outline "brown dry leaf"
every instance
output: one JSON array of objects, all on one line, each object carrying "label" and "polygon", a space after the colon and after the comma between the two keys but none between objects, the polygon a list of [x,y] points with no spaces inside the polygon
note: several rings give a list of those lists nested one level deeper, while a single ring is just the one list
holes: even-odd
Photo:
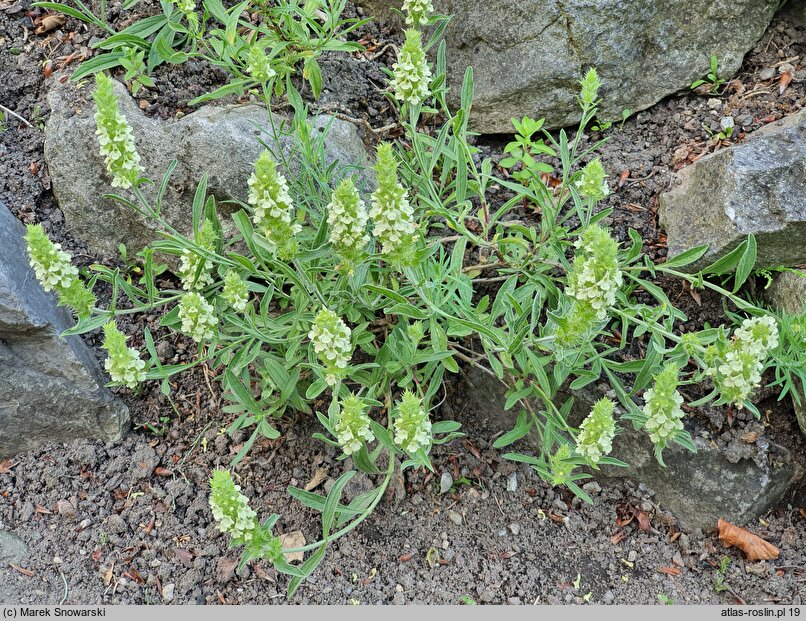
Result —
[{"label": "brown dry leaf", "polygon": [[639,525],[640,530],[647,532],[649,531],[651,527],[649,518],[647,514],[643,511],[639,511],[637,517]]},{"label": "brown dry leaf", "polygon": [[0,461],[0,474],[9,473],[17,464],[9,459]]},{"label": "brown dry leaf", "polygon": [[800,507],[799,512],[802,518],[806,519],[806,509],[801,508]]},{"label": "brown dry leaf", "polygon": [[782,73],[779,82],[779,94],[783,94],[791,82],[793,78],[791,70],[786,72]]},{"label": "brown dry leaf", "polygon": [[619,188],[623,186],[631,174],[629,169],[626,169],[622,170],[619,177],[618,186]]},{"label": "brown dry leaf", "polygon": [[626,538],[626,532],[622,530],[620,530],[610,537],[611,541],[615,546]]},{"label": "brown dry leaf", "polygon": [[158,476],[170,477],[173,476],[173,471],[164,467],[159,466],[154,469],[154,473]]},{"label": "brown dry leaf", "polygon": [[749,431],[742,435],[741,438],[742,441],[748,444],[752,444],[756,442],[759,436],[758,432],[753,431]]},{"label": "brown dry leaf", "polygon": [[114,563],[112,563],[104,573],[103,576],[104,585],[108,586],[111,584],[113,577]]},{"label": "brown dry leaf", "polygon": [[686,281],[684,281],[684,287],[688,292],[691,297],[699,307],[702,305],[701,296],[697,289],[690,286],[690,284]]},{"label": "brown dry leaf", "polygon": [[659,573],[661,573],[672,576],[676,576],[680,575],[681,571],[678,567],[668,566],[661,567],[657,569]]},{"label": "brown dry leaf", "polygon": [[52,512],[46,508],[38,504],[36,505],[35,506],[35,512],[40,514],[44,514],[47,515],[52,514]]},{"label": "brown dry leaf", "polygon": [[14,563],[10,563],[9,565],[15,570],[24,575],[28,577],[32,577],[36,574],[32,571],[24,568]]},{"label": "brown dry leaf", "polygon": [[66,16],[60,13],[49,13],[37,20],[37,26],[35,30],[35,34],[43,34],[60,27],[66,23]]},{"label": "brown dry leaf", "polygon": [[328,470],[323,467],[318,467],[313,476],[309,482],[304,486],[304,491],[311,491],[317,487],[328,478]]},{"label": "brown dry leaf", "polygon": [[735,546],[744,552],[748,560],[752,562],[763,560],[770,560],[777,559],[779,555],[779,549],[758,536],[743,528],[737,526],[720,518],[718,522],[719,538],[723,543],[725,547]]},{"label": "brown dry leaf", "polygon": [[176,547],[174,547],[173,550],[175,556],[185,567],[189,568],[193,568],[193,553],[188,550]]},{"label": "brown dry leaf", "polygon": [[[283,548],[292,548],[305,546],[306,542],[305,537],[301,531],[297,530],[279,536]],[[303,561],[304,557],[304,552],[295,552],[293,553],[287,553],[284,555],[287,562]]]}]

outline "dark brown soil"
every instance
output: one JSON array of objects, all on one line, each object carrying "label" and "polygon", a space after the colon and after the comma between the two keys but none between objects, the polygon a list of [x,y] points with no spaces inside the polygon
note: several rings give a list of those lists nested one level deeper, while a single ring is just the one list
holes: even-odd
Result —
[{"label": "dark brown soil", "polygon": [[[501,431],[464,399],[460,380],[449,385],[450,397],[439,416],[461,420],[467,437],[433,451],[436,476],[407,471],[403,494],[384,504],[356,531],[334,544],[317,572],[302,586],[294,603],[460,603],[465,596],[482,603],[657,603],[660,595],[679,603],[801,603],[806,596],[806,518],[798,507],[779,507],[750,528],[782,550],[774,563],[747,564],[736,550],[724,550],[712,534],[678,532],[672,519],[653,504],[651,491],[631,484],[590,484],[595,505],[582,505],[563,490],[551,490],[526,468],[504,460],[489,444]],[[197,369],[175,380],[170,400],[151,384],[134,394],[121,391],[135,422],[133,433],[117,446],[84,440],[19,456],[0,477],[0,527],[19,536],[30,548],[29,556],[16,566],[0,566],[0,603],[282,603],[286,581],[261,562],[233,575],[237,554],[216,531],[206,502],[207,480],[213,467],[226,466],[246,438],[223,433],[231,418],[221,412],[217,385],[210,371]],[[806,100],[804,30],[781,17],[775,21],[721,97],[713,98],[687,93],[669,98],[604,134],[610,138],[600,154],[615,191],[606,203],[615,209],[611,224],[621,240],[630,226],[640,232],[653,259],[665,256],[665,240],[656,218],[658,195],[670,186],[673,171],[717,146],[705,132],[724,115],[735,116],[736,138],[803,107]],[[85,264],[94,261],[117,262],[117,257],[94,257],[67,229],[52,195],[42,151],[42,127],[47,118],[45,63],[57,70],[73,52],[82,52],[96,33],[69,19],[62,30],[35,36],[28,0],[0,2],[0,103],[30,121],[31,128],[11,117],[0,137],[0,199],[24,222],[40,222]],[[321,467],[332,480],[345,469],[331,449],[310,438],[315,420],[281,420],[282,439],[257,444],[235,471],[260,514],[280,513],[278,532],[302,531],[309,542],[317,536],[317,517],[288,498],[287,485],[305,485]],[[325,79],[322,106],[379,129],[393,122],[383,96],[381,66],[392,61],[394,35],[370,25],[357,34],[374,50],[367,59],[328,58],[323,64]],[[190,63],[157,70],[157,88],[141,96],[147,113],[168,117],[188,110],[186,102],[225,79],[214,67]],[[692,328],[721,321],[721,301],[704,293],[699,303],[679,282],[663,282],[667,295],[688,314]],[[193,345],[157,330],[162,361],[186,361],[193,353]],[[761,81],[760,71],[797,56],[795,79],[782,94],[775,81]],[[439,494],[439,475],[445,471],[469,481],[450,494]],[[651,530],[641,531],[636,520],[618,527],[617,520],[640,510],[650,516]],[[124,329],[135,337],[157,317],[134,318]],[[723,591],[715,589],[718,565],[726,555],[730,560]],[[483,139],[482,148],[500,152],[500,139]],[[724,418],[712,421],[715,427],[727,426]],[[97,348],[97,335],[86,339]]]}]

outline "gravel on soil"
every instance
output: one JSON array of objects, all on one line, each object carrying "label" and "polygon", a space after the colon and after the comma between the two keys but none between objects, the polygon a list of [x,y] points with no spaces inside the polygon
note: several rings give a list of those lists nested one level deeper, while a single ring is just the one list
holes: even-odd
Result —
[{"label": "gravel on soil", "polygon": [[[460,379],[448,386],[450,397],[437,416],[461,420],[466,437],[433,450],[434,475],[408,470],[396,493],[354,532],[333,544],[319,569],[303,585],[292,603],[460,603],[465,596],[481,603],[657,603],[662,595],[678,603],[801,603],[806,597],[806,513],[798,507],[779,507],[749,528],[782,550],[775,562],[747,563],[736,549],[725,550],[712,533],[678,531],[674,519],[654,503],[652,491],[630,482],[587,484],[595,504],[585,506],[565,490],[549,488],[524,466],[505,461],[490,441],[501,430],[481,426]],[[220,411],[220,396],[211,371],[199,368],[175,380],[170,401],[150,384],[137,393],[120,392],[132,411],[136,429],[118,445],[83,440],[22,455],[0,467],[0,531],[14,533],[15,559],[0,558],[0,602],[37,604],[162,603],[284,603],[286,581],[264,563],[252,563],[236,574],[237,553],[216,530],[207,503],[207,481],[213,467],[226,466],[247,438],[222,432],[231,419]],[[664,235],[657,225],[658,194],[670,187],[674,171],[726,143],[711,137],[723,116],[733,116],[737,130],[732,139],[801,109],[806,102],[805,29],[778,17],[720,98],[686,93],[668,99],[603,133],[609,140],[600,153],[614,191],[605,204],[615,209],[610,224],[623,241],[630,226],[640,232],[653,259],[665,256]],[[91,256],[82,242],[71,236],[52,194],[42,147],[50,69],[60,69],[73,52],[82,53],[96,33],[71,19],[59,30],[35,36],[29,0],[0,4],[0,103],[30,121],[31,128],[11,117],[0,137],[0,199],[25,223],[39,222],[85,266],[96,261],[114,265],[118,258]],[[236,469],[241,484],[261,516],[279,512],[278,533],[300,530],[308,542],[317,538],[317,516],[288,497],[287,485],[305,485],[320,468],[333,480],[345,469],[331,448],[310,439],[315,420],[281,420],[282,438],[258,443]],[[382,66],[392,63],[397,35],[372,24],[356,33],[374,51],[365,58],[330,57],[323,62],[325,108],[356,120],[367,136],[387,137],[392,117],[382,91]],[[226,76],[203,63],[159,67],[156,88],[142,94],[141,107],[148,113],[168,118],[188,111],[188,100],[221,84]],[[132,317],[123,327],[139,348],[144,325],[152,327],[163,362],[187,361],[195,346],[156,328],[158,316]],[[661,282],[673,302],[687,313],[692,328],[722,317],[721,301],[703,293],[699,302],[678,281]],[[777,70],[785,62],[795,63],[794,79],[781,94]],[[482,137],[479,147],[498,154],[507,139]],[[717,570],[724,556],[729,562],[722,590],[716,588]],[[454,484],[441,494],[442,473],[448,473]],[[638,515],[649,517],[649,529],[641,530]],[[98,334],[88,334],[87,341],[98,349]],[[19,539],[28,547],[28,555],[19,555]],[[124,19],[113,6],[110,19]]]}]

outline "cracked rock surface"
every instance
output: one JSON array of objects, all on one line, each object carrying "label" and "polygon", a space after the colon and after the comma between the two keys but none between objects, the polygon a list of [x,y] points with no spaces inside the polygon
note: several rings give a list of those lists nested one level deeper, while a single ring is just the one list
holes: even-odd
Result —
[{"label": "cracked rock surface", "polygon": [[[602,119],[619,120],[625,107],[634,112],[648,108],[665,96],[687,87],[708,72],[710,54],[718,56],[720,77],[729,77],[738,70],[745,54],[753,47],[769,24],[779,3],[774,0],[702,0],[659,2],[652,0],[504,0],[496,3],[483,0],[439,0],[433,3],[437,12],[454,16],[446,32],[448,72],[452,96],[458,101],[465,68],[474,67],[475,89],[472,125],[483,133],[510,132],[512,117],[545,117],[547,129],[571,125],[579,120],[578,81],[586,69],[596,66],[603,84]],[[363,0],[372,15],[389,16],[391,7],[398,8],[399,0]],[[741,19],[741,27],[733,28],[726,26]]]}]

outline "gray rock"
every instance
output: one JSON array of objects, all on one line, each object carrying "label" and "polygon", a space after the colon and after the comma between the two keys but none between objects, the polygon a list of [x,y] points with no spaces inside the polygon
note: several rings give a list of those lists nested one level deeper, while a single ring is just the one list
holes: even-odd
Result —
[{"label": "gray rock", "polygon": [[66,310],[57,306],[53,294],[44,293],[29,265],[24,239],[24,228],[4,205],[0,204],[0,458],[31,450],[44,443],[69,441],[78,438],[119,439],[129,424],[128,408],[103,387],[104,381],[94,355],[79,337],[60,338],[59,334],[74,323]]},{"label": "gray rock", "polygon": [[[698,452],[692,453],[676,445],[668,446],[663,455],[666,467],[661,466],[655,458],[653,445],[644,431],[635,431],[627,421],[620,423],[621,431],[615,438],[611,455],[630,464],[627,468],[605,466],[591,473],[598,479],[629,478],[655,491],[654,501],[663,509],[675,515],[684,527],[690,529],[713,529],[720,517],[738,524],[753,520],[784,501],[803,478],[804,471],[795,455],[788,448],[769,442],[763,448],[758,445],[755,458],[742,458],[733,463],[708,438],[694,437]],[[515,423],[517,412],[503,410],[504,394],[502,385],[480,372],[472,370],[468,372],[471,388],[465,398],[471,401],[477,397],[484,405],[485,416],[498,420],[501,429],[509,430]],[[571,417],[572,424],[578,424],[601,394],[590,386],[574,392],[575,402]],[[541,445],[538,434],[530,434],[524,439],[537,449]],[[492,397],[497,394],[497,402]]]},{"label": "gray rock", "polygon": [[660,219],[667,232],[669,256],[673,256],[697,245],[708,244],[710,249],[701,260],[687,269],[699,269],[735,248],[750,233],[755,234],[758,244],[758,267],[793,266],[806,262],[806,112],[801,112],[754,133],[748,141],[714,153],[681,170],[678,174],[680,184],[660,198]]},{"label": "gray rock", "polygon": [[0,529],[0,560],[5,565],[9,563],[18,563],[28,555],[28,548],[24,541],[12,532],[6,530]]},{"label": "gray rock", "polygon": [[440,485],[440,493],[444,494],[450,491],[454,483],[453,478],[449,472],[445,471],[441,474]]},{"label": "gray rock", "polygon": [[[619,120],[624,109],[644,110],[669,94],[687,87],[708,72],[711,53],[719,58],[719,75],[726,77],[738,71],[743,58],[763,34],[779,4],[778,0],[674,0],[668,3],[651,0],[503,0],[495,3],[484,0],[439,0],[433,4],[438,12],[454,16],[446,32],[449,87],[453,98],[457,100],[466,66],[473,66],[476,88],[471,124],[482,133],[512,132],[510,118],[526,115],[546,118],[546,127],[556,128],[578,122],[577,81],[589,67],[596,67],[602,80],[603,118]],[[374,15],[389,16],[391,7],[399,8],[400,0],[361,0]],[[742,28],[725,27],[741,16]]]},{"label": "gray rock", "polygon": [[[265,108],[255,105],[233,106],[207,106],[180,119],[167,121],[145,116],[122,84],[114,82],[121,112],[132,126],[136,144],[146,176],[156,181],[142,188],[144,195],[153,204],[160,181],[170,161],[176,159],[177,165],[169,183],[163,202],[162,213],[168,222],[182,232],[188,232],[193,194],[204,172],[208,174],[208,191],[219,200],[246,200],[248,193],[247,181],[257,157],[264,148],[259,139],[274,147],[278,146],[269,134],[270,120]],[[45,129],[45,153],[54,193],[64,214],[68,228],[99,253],[116,254],[120,243],[124,243],[132,250],[138,250],[157,238],[152,225],[132,209],[103,196],[113,191],[95,140],[94,106],[90,86],[78,89],[69,81],[62,85],[55,81],[48,97],[51,114]],[[328,117],[316,117],[313,125],[321,132],[332,121],[326,141],[326,160],[328,164],[337,161],[343,166],[366,165],[367,157],[364,145],[353,124]],[[282,138],[279,147],[295,170],[295,161],[290,138]],[[133,200],[133,193],[117,189],[118,194]],[[284,120],[275,115],[274,120],[278,127]]]},{"label": "gray rock", "polygon": [[802,272],[803,275],[793,272],[784,272],[777,275],[769,289],[766,292],[766,297],[769,304],[773,307],[793,315],[799,314],[806,311],[806,272]]},{"label": "gray rock", "polygon": [[[778,274],[766,294],[768,303],[773,307],[793,315],[806,312],[806,277],[793,272],[785,272]],[[806,391],[800,380],[794,381],[799,387],[799,402],[795,400],[793,395],[792,402],[800,430],[806,437]]]}]

